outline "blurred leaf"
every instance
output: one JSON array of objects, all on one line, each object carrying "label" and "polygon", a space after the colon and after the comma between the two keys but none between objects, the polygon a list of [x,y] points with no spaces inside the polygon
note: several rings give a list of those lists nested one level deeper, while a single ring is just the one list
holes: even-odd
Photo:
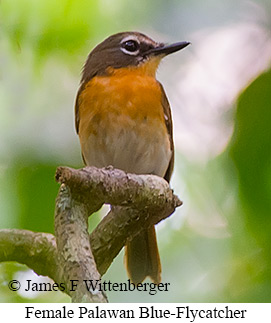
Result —
[{"label": "blurred leaf", "polygon": [[[233,292],[233,299],[240,301],[251,301],[266,302],[271,301],[271,234],[271,221],[270,217],[271,213],[271,113],[271,72],[269,71],[259,76],[241,95],[238,102],[235,128],[230,153],[236,167],[239,179],[239,204],[235,215],[240,219],[235,219],[235,225],[245,225],[240,231],[234,228],[235,233],[244,231],[241,236],[235,236],[234,240],[239,247],[236,253],[236,258],[232,265],[236,269],[231,282],[231,288]],[[243,218],[243,223],[238,220]]]},{"label": "blurred leaf", "polygon": [[239,176],[240,198],[245,212],[246,223],[248,227],[263,247],[271,247],[271,223],[270,219],[271,211],[271,113],[271,72],[269,71],[258,77],[246,90],[240,97],[238,104],[236,118],[236,123],[233,142],[231,149],[231,155],[237,168]]}]

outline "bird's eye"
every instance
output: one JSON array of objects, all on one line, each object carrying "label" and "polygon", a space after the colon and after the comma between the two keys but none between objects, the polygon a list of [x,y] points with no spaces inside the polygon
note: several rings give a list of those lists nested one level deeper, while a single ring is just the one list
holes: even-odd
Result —
[{"label": "bird's eye", "polygon": [[137,41],[133,40],[128,40],[122,43],[122,47],[126,50],[130,52],[136,52],[139,48],[139,43]]}]

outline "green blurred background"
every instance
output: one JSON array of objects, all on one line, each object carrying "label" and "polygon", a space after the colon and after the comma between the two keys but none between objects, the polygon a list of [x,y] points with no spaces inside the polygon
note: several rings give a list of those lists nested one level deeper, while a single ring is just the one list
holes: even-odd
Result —
[{"label": "green blurred background", "polygon": [[[98,43],[111,34],[121,31],[136,30],[145,33],[158,41],[168,42],[186,40],[193,44],[183,51],[165,59],[158,71],[157,78],[163,83],[172,107],[176,153],[176,164],[171,185],[185,203],[173,216],[157,226],[159,246],[163,271],[163,281],[171,284],[168,292],[161,292],[152,297],[145,293],[108,293],[111,302],[271,302],[271,42],[270,38],[271,16],[271,1],[249,0],[189,0],[137,0],[1,0],[0,5],[0,228],[19,228],[53,233],[54,203],[58,188],[54,180],[56,166],[65,165],[78,168],[82,166],[78,139],[74,127],[74,102],[80,79],[80,70],[89,51]],[[45,281],[24,266],[14,263],[0,264],[0,302],[54,302],[69,301],[68,297],[60,292],[35,293],[11,292],[6,285],[10,279]],[[104,278],[116,282],[127,281],[121,251]],[[98,222],[101,215],[97,214],[89,221],[92,228]]]}]

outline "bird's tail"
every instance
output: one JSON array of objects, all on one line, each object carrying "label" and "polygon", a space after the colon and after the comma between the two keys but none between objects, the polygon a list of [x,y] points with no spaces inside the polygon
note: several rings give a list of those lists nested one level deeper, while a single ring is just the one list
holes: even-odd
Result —
[{"label": "bird's tail", "polygon": [[128,275],[132,282],[136,284],[141,283],[148,275],[153,282],[157,284],[161,282],[161,267],[159,253],[157,244],[156,237],[155,227],[153,226],[148,229],[135,236],[132,240],[127,243],[125,253],[125,262]]}]

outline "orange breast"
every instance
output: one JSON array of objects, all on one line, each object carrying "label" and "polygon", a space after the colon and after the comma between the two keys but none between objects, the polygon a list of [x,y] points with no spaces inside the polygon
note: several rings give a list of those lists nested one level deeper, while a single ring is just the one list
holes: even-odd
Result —
[{"label": "orange breast", "polygon": [[[147,173],[154,172],[161,176],[166,171],[171,155],[169,140],[164,120],[163,108],[161,102],[161,90],[159,85],[154,77],[144,74],[139,71],[134,69],[128,70],[121,69],[111,72],[109,76],[97,76],[90,80],[80,95],[79,106],[79,115],[80,119],[79,128],[79,135],[83,154],[88,165],[93,165],[99,167],[107,166],[109,164],[127,171],[137,173]],[[153,158],[160,159],[160,161],[154,161]],[[163,166],[156,166],[158,162]]]}]

